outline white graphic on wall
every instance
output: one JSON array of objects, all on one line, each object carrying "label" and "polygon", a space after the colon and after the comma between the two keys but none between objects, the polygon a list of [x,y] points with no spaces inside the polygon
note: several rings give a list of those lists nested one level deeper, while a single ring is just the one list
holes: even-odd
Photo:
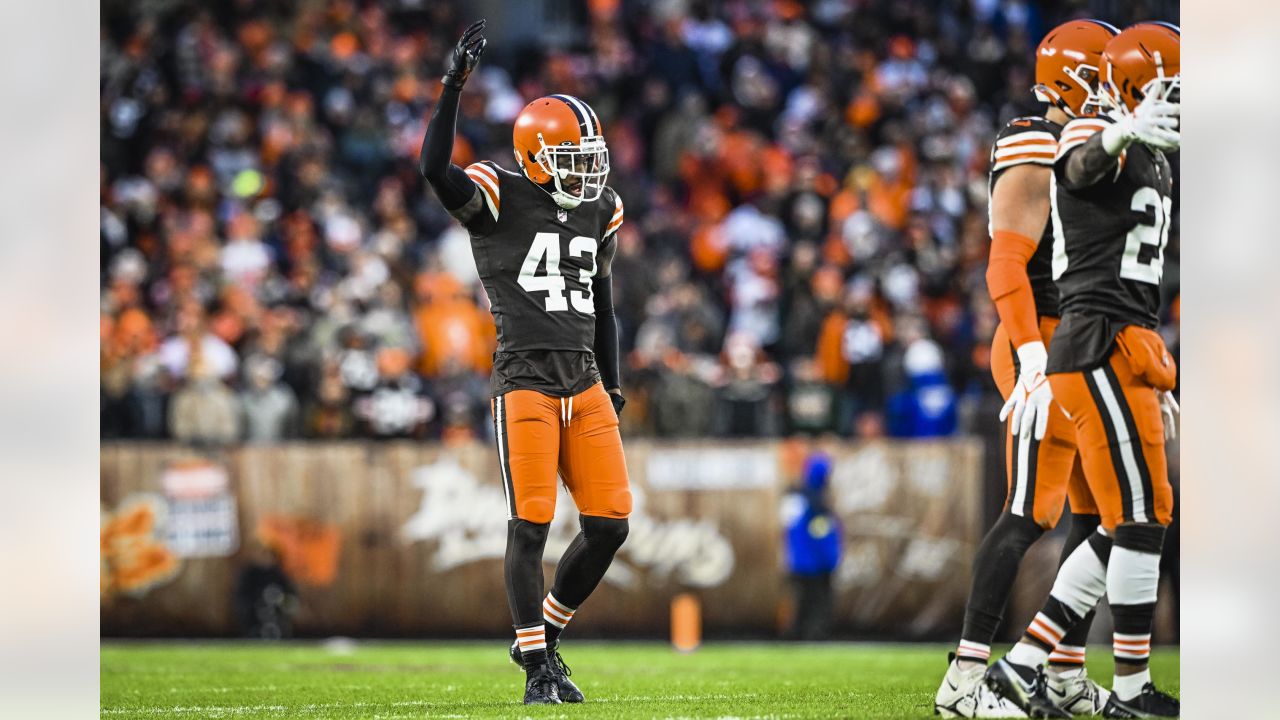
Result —
[{"label": "white graphic on wall", "polygon": [[[424,493],[419,508],[399,530],[403,542],[435,542],[431,562],[432,569],[441,572],[479,561],[504,558],[507,520],[506,501],[500,484],[484,484],[449,455],[432,464],[414,469],[411,482]],[[638,587],[643,577],[647,584],[668,580],[688,586],[704,588],[722,585],[732,573],[735,557],[733,547],[713,520],[687,518],[659,519],[645,513],[643,492],[633,486],[633,510],[629,519],[630,533],[604,580],[626,589]],[[554,565],[578,531],[576,508],[562,485],[558,489],[557,510],[546,545],[544,561]]]}]

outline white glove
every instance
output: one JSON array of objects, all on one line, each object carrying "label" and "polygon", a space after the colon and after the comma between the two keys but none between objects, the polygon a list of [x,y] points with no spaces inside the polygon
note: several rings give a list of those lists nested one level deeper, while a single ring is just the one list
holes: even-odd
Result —
[{"label": "white glove", "polygon": [[1115,122],[1103,130],[1103,145],[1109,154],[1116,155],[1135,140],[1144,144],[1163,150],[1176,151],[1180,146],[1180,103],[1170,103],[1153,93],[1147,95],[1132,113],[1120,113]]},{"label": "white glove", "polygon": [[1016,385],[1000,412],[999,418],[1002,423],[1012,415],[1010,430],[1025,440],[1033,436],[1037,440],[1043,439],[1049,416],[1049,407],[1053,399],[1052,391],[1045,373],[1047,358],[1047,351],[1043,342],[1037,341],[1024,344],[1017,348],[1020,367],[1020,374]]},{"label": "white glove", "polygon": [[1180,406],[1170,390],[1159,393],[1159,399],[1162,418],[1164,429],[1164,436],[1167,442],[1177,438],[1177,427],[1180,416]]}]

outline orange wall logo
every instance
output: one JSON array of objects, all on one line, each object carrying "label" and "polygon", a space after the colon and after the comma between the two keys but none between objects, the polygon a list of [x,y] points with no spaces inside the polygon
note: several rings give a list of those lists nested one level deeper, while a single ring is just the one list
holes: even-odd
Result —
[{"label": "orange wall logo", "polygon": [[335,525],[311,519],[275,514],[262,517],[257,526],[257,536],[263,544],[278,553],[285,573],[291,578],[305,584],[321,587],[329,587],[336,579],[340,557],[341,533]]},{"label": "orange wall logo", "polygon": [[181,561],[163,542],[163,529],[167,514],[167,504],[161,496],[150,494],[128,496],[115,511],[104,510],[102,514],[101,533],[101,597],[106,598],[121,594],[141,596],[157,586],[171,581],[181,569]]}]

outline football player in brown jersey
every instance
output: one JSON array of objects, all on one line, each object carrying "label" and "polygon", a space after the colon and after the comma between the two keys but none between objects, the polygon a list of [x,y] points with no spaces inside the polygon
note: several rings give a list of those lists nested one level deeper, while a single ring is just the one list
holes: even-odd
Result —
[{"label": "football player in brown jersey", "polygon": [[[525,704],[583,702],[558,651],[559,634],[599,583],[627,535],[632,502],[617,417],[624,403],[619,381],[618,332],[612,304],[610,268],[623,218],[622,199],[604,183],[610,166],[600,121],[588,104],[570,95],[554,95],[531,101],[516,118],[513,139],[517,173],[489,161],[462,168],[450,164],[460,92],[486,46],[483,20],[469,27],[453,49],[440,97],[429,123],[420,158],[420,170],[448,212],[468,229],[479,275],[490,303],[498,338],[492,376],[495,434],[508,515],[505,581],[515,634],[510,656],[526,670]],[[551,591],[544,594],[542,556],[556,502],[558,477],[563,480],[580,514],[580,531],[560,559]]]},{"label": "football player in brown jersey", "polygon": [[1111,695],[1102,711],[1105,717],[1177,717],[1180,703],[1151,684],[1148,661],[1164,531],[1170,521],[1173,499],[1167,473],[1164,444],[1176,428],[1175,367],[1156,328],[1164,250],[1170,223],[1172,180],[1165,152],[1179,149],[1180,31],[1167,23],[1143,23],[1128,28],[1107,43],[1103,56],[1099,101],[1106,111],[1097,118],[1079,118],[1067,124],[1059,141],[1052,178],[1053,276],[1059,289],[1062,318],[1049,348],[1046,369],[1054,398],[1073,425],[1086,480],[1101,516],[1101,528],[1063,562],[1048,600],[1013,650],[987,671],[991,690],[1015,702],[1031,716],[1069,717],[1048,698],[1039,668],[1066,634],[1107,594],[1115,625],[1113,648],[1116,669]]},{"label": "football player in brown jersey", "polygon": [[[935,710],[945,716],[1021,717],[1024,713],[1009,701],[992,695],[983,682],[992,644],[1021,562],[1031,544],[1058,523],[1068,496],[1073,517],[1062,555],[1063,560],[1099,526],[1099,517],[1078,462],[1074,428],[1062,413],[1051,409],[1052,395],[1045,374],[1047,350],[1059,321],[1059,296],[1051,275],[1050,177],[1062,128],[1074,118],[1090,116],[1104,47],[1120,31],[1106,22],[1084,19],[1069,21],[1050,30],[1037,48],[1034,94],[1049,105],[1043,116],[1013,118],[999,133],[992,148],[989,193],[991,248],[986,280],[1000,319],[992,344],[992,374],[1006,401],[999,418],[1010,422],[1006,442],[1007,499],[1003,513],[984,538],[975,557],[973,577],[961,638],[935,699]],[[1060,641],[1049,658],[1050,697],[1071,714],[1097,714],[1106,702],[1108,692],[1089,679],[1083,666],[1092,613]]]}]

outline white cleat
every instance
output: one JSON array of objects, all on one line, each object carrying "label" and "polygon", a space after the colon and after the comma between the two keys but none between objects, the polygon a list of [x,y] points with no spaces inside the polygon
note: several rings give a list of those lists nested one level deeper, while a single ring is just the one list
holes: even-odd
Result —
[{"label": "white cleat", "polygon": [[961,669],[958,661],[952,657],[942,683],[935,697],[935,714],[948,718],[1022,718],[1027,716],[1015,704],[992,693],[984,684],[986,666],[978,665]]},{"label": "white cleat", "polygon": [[1093,716],[1100,715],[1111,693],[1090,679],[1085,668],[1063,672],[1046,671],[1047,696],[1058,707],[1074,716]]}]

